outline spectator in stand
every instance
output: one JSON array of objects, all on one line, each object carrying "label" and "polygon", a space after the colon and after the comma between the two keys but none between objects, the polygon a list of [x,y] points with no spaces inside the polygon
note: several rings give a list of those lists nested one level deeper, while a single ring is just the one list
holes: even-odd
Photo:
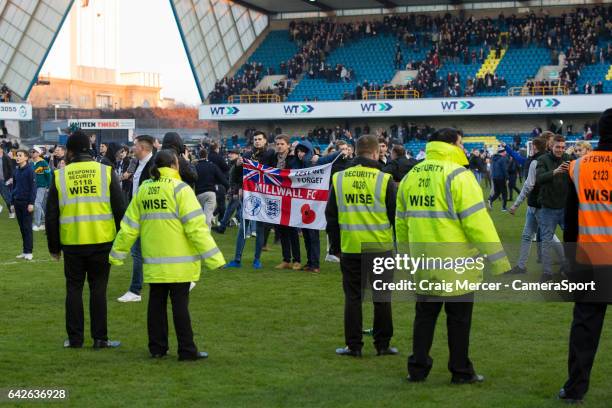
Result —
[{"label": "spectator in stand", "polygon": [[[6,204],[7,208],[9,212],[9,218],[14,218],[15,215],[12,209],[11,203],[12,201],[10,187],[13,182],[13,165],[12,161],[5,152],[6,148],[4,144],[0,146],[0,194],[4,200]],[[0,204],[0,214],[3,208]]]},{"label": "spectator in stand", "polygon": [[217,185],[223,186],[225,192],[229,188],[229,184],[224,174],[218,166],[208,159],[208,151],[202,147],[199,154],[200,158],[195,166],[197,173],[197,179],[195,187],[195,193],[205,215],[205,221],[210,229],[217,200],[216,195]]},{"label": "spectator in stand", "polygon": [[51,172],[48,164],[41,156],[42,150],[36,147],[31,150],[33,169],[36,180],[36,192],[34,216],[33,227],[32,226],[33,231],[38,231],[45,230],[44,219],[47,197],[51,181]]},{"label": "spectator in stand", "polygon": [[492,193],[489,197],[487,203],[489,209],[492,209],[492,205],[501,195],[502,199],[502,211],[507,211],[506,204],[507,206],[507,192],[508,170],[508,160],[506,156],[505,148],[500,146],[498,149],[497,154],[493,156],[491,168],[491,177],[493,181],[493,189]]}]

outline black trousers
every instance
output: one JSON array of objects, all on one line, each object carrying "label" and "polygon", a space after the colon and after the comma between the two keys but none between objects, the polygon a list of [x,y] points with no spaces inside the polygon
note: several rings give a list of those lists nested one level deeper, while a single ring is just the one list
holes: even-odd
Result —
[{"label": "black trousers", "polygon": [[[365,287],[373,277],[372,271],[367,275],[362,273],[362,260],[360,256],[347,256],[341,253],[341,261],[340,265],[342,273],[343,287],[345,297],[344,320],[345,342],[348,347],[352,350],[361,350],[363,346],[362,333],[362,304]],[[388,348],[393,334],[392,309],[390,300],[389,302],[373,302],[374,308],[373,333],[374,343],[377,350],[382,350]]]},{"label": "black trousers", "polygon": [[575,303],[571,328],[569,346],[568,369],[568,379],[564,386],[565,391],[570,398],[582,399],[588,390],[589,384],[590,374],[594,361],[600,338],[607,307],[607,303]]},{"label": "black trousers", "polygon": [[448,368],[454,378],[469,378],[474,375],[474,369],[468,356],[469,350],[469,340],[473,307],[473,294],[468,294],[461,299],[457,298],[453,300],[466,300],[447,302],[439,301],[439,297],[433,299],[418,295],[415,310],[415,318],[413,328],[413,353],[408,359],[408,372],[413,379],[423,379],[427,377],[433,364],[433,360],[429,354],[432,345],[437,318],[443,306],[447,316],[447,324],[449,355]]},{"label": "black trousers", "polygon": [[508,193],[506,183],[506,179],[493,179],[493,183],[494,191],[493,195],[490,196],[489,199],[492,203],[496,201],[501,195],[503,202],[502,208],[506,209],[507,201],[507,195]]},{"label": "black trousers", "polygon": [[226,195],[227,191],[224,185],[216,185],[216,193],[215,191],[216,201],[217,205],[213,214],[218,215],[219,222],[225,214],[226,206]]},{"label": "black trousers", "polygon": [[281,244],[283,260],[285,262],[301,263],[301,254],[299,236],[297,228],[280,225],[277,225],[277,231],[279,232]]},{"label": "black trousers", "polygon": [[149,341],[148,347],[151,354],[166,354],[168,350],[168,331],[167,300],[169,295],[171,300],[174,326],[178,342],[178,356],[185,359],[196,359],[197,349],[193,339],[193,334],[188,307],[189,303],[189,292],[190,282],[184,283],[150,283],[150,293],[148,305],[148,317],[147,322]]},{"label": "black trousers", "polygon": [[22,249],[24,254],[32,254],[33,250],[33,234],[32,230],[33,216],[33,212],[29,212],[27,208],[29,203],[22,201],[16,201],[14,204],[15,212],[18,223],[22,237],[22,241],[23,245]]},{"label": "black trousers", "polygon": [[517,178],[515,177],[511,177],[508,182],[508,186],[509,200],[512,201],[513,199],[513,191],[520,195],[521,190],[518,189],[516,185],[517,181]]},{"label": "black trousers", "polygon": [[92,250],[92,252],[74,253],[64,252],[64,268],[67,292],[65,304],[66,312],[66,328],[71,345],[82,345],[84,340],[84,314],[82,294],[85,278],[88,282],[90,295],[89,304],[91,335],[94,340],[108,340],[107,333],[107,308],[106,291],[108,282],[110,267],[108,260],[109,250]]}]

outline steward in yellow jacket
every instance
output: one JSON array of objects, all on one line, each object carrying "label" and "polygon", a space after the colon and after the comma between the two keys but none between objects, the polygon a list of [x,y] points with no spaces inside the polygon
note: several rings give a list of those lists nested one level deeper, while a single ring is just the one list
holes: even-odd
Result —
[{"label": "steward in yellow jacket", "polygon": [[438,314],[444,305],[447,316],[450,355],[449,368],[452,374],[452,382],[463,384],[483,381],[484,377],[476,374],[468,357],[469,339],[473,306],[473,291],[460,287],[457,282],[478,283],[482,281],[482,272],[485,260],[494,274],[510,271],[510,264],[504,252],[494,225],[486,209],[481,188],[472,173],[464,167],[468,162],[462,147],[460,134],[454,129],[441,129],[432,135],[426,147],[426,159],[414,167],[401,182],[398,191],[396,209],[396,236],[400,252],[408,246],[411,257],[422,257],[452,259],[456,262],[468,262],[472,267],[444,268],[434,263],[426,268],[419,268],[415,273],[417,297],[413,339],[413,353],[408,360],[409,381],[424,381],[434,363],[429,355]]},{"label": "steward in yellow jacket", "polygon": [[109,257],[111,264],[120,266],[128,254],[134,242],[140,236],[144,266],[143,271],[144,282],[151,285],[148,309],[149,350],[153,357],[164,357],[168,349],[168,332],[166,312],[167,296],[172,300],[174,324],[177,335],[179,360],[193,360],[207,357],[206,352],[198,352],[193,337],[188,307],[190,283],[199,280],[202,260],[206,269],[216,269],[226,263],[208,229],[203,211],[192,189],[180,179],[178,171],[178,159],[176,153],[170,150],[162,150],[154,157],[154,165],[151,169],[152,179],[144,182],[130,204],[123,220]]}]

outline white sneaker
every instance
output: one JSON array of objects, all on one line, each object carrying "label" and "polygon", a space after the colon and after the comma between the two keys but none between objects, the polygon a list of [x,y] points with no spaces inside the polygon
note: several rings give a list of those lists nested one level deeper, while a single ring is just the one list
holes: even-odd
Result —
[{"label": "white sneaker", "polygon": [[25,258],[26,254],[23,253],[17,256],[16,257],[17,259],[21,259]]},{"label": "white sneaker", "polygon": [[32,261],[33,259],[33,254],[24,254],[24,257],[23,258],[28,261]]},{"label": "white sneaker", "polygon": [[10,212],[12,213],[9,213],[9,218],[11,219],[15,219],[15,217],[16,217],[14,212]]},{"label": "white sneaker", "polygon": [[339,263],[340,263],[340,259],[337,256],[329,254],[327,256],[326,254],[325,260],[326,262]]},{"label": "white sneaker", "polygon": [[130,302],[140,302],[141,300],[141,296],[134,293],[130,291],[128,291],[122,296],[117,299],[118,301],[123,303]]},{"label": "white sneaker", "polygon": [[1,205],[0,205],[0,212],[1,214],[3,210],[3,206]]},{"label": "white sneaker", "polygon": [[196,282],[191,282],[190,285],[189,291],[192,291],[195,286],[196,286]]},{"label": "white sneaker", "polygon": [[257,233],[256,232],[252,232],[251,235],[252,237],[256,237],[257,235]]},{"label": "white sneaker", "polygon": [[34,227],[33,225],[32,230],[36,232],[37,231],[39,231],[39,227],[35,226]]},{"label": "white sneaker", "polygon": [[43,224],[38,227],[38,231],[45,231],[45,225]]}]

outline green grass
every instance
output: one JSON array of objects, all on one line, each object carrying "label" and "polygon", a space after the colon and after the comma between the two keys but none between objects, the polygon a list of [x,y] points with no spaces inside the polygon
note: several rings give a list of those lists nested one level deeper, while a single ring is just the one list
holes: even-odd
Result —
[{"label": "green grass", "polygon": [[[146,290],[143,303],[121,304],[115,301],[129,287],[131,265],[112,269],[108,290],[109,336],[124,342],[118,350],[92,351],[90,338],[82,350],[63,350],[65,286],[62,265],[49,259],[43,232],[35,233],[35,263],[14,262],[21,246],[17,224],[3,212],[0,220],[0,388],[68,388],[70,405],[82,407],[101,406],[201,406],[238,407],[242,406],[411,407],[553,407],[562,405],[554,398],[565,379],[568,337],[572,305],[560,303],[479,303],[475,306],[471,342],[471,357],[477,371],[487,377],[485,384],[459,387],[449,385],[445,317],[441,314],[432,351],[434,366],[426,384],[405,383],[406,359],[411,350],[413,303],[395,302],[393,311],[395,335],[392,343],[400,349],[401,356],[376,358],[370,337],[365,338],[364,359],[352,359],[335,356],[334,349],[343,345],[343,295],[338,264],[323,263],[321,275],[271,269],[280,259],[280,247],[274,247],[262,257],[265,267],[261,272],[250,269],[254,240],[248,239],[243,269],[206,272],[191,295],[191,313],[196,341],[200,349],[210,352],[208,361],[180,364],[176,359],[176,341],[170,329],[171,356],[161,361],[148,358],[146,323]],[[612,326],[608,318],[593,372],[586,407],[609,407],[612,362],[607,352],[612,346]],[[515,217],[499,213],[499,203],[492,214],[504,242],[518,242],[523,224],[523,211]],[[236,229],[215,237],[227,259],[232,259]],[[371,325],[371,306],[364,305],[364,326]],[[90,326],[86,315],[86,338]]]}]

